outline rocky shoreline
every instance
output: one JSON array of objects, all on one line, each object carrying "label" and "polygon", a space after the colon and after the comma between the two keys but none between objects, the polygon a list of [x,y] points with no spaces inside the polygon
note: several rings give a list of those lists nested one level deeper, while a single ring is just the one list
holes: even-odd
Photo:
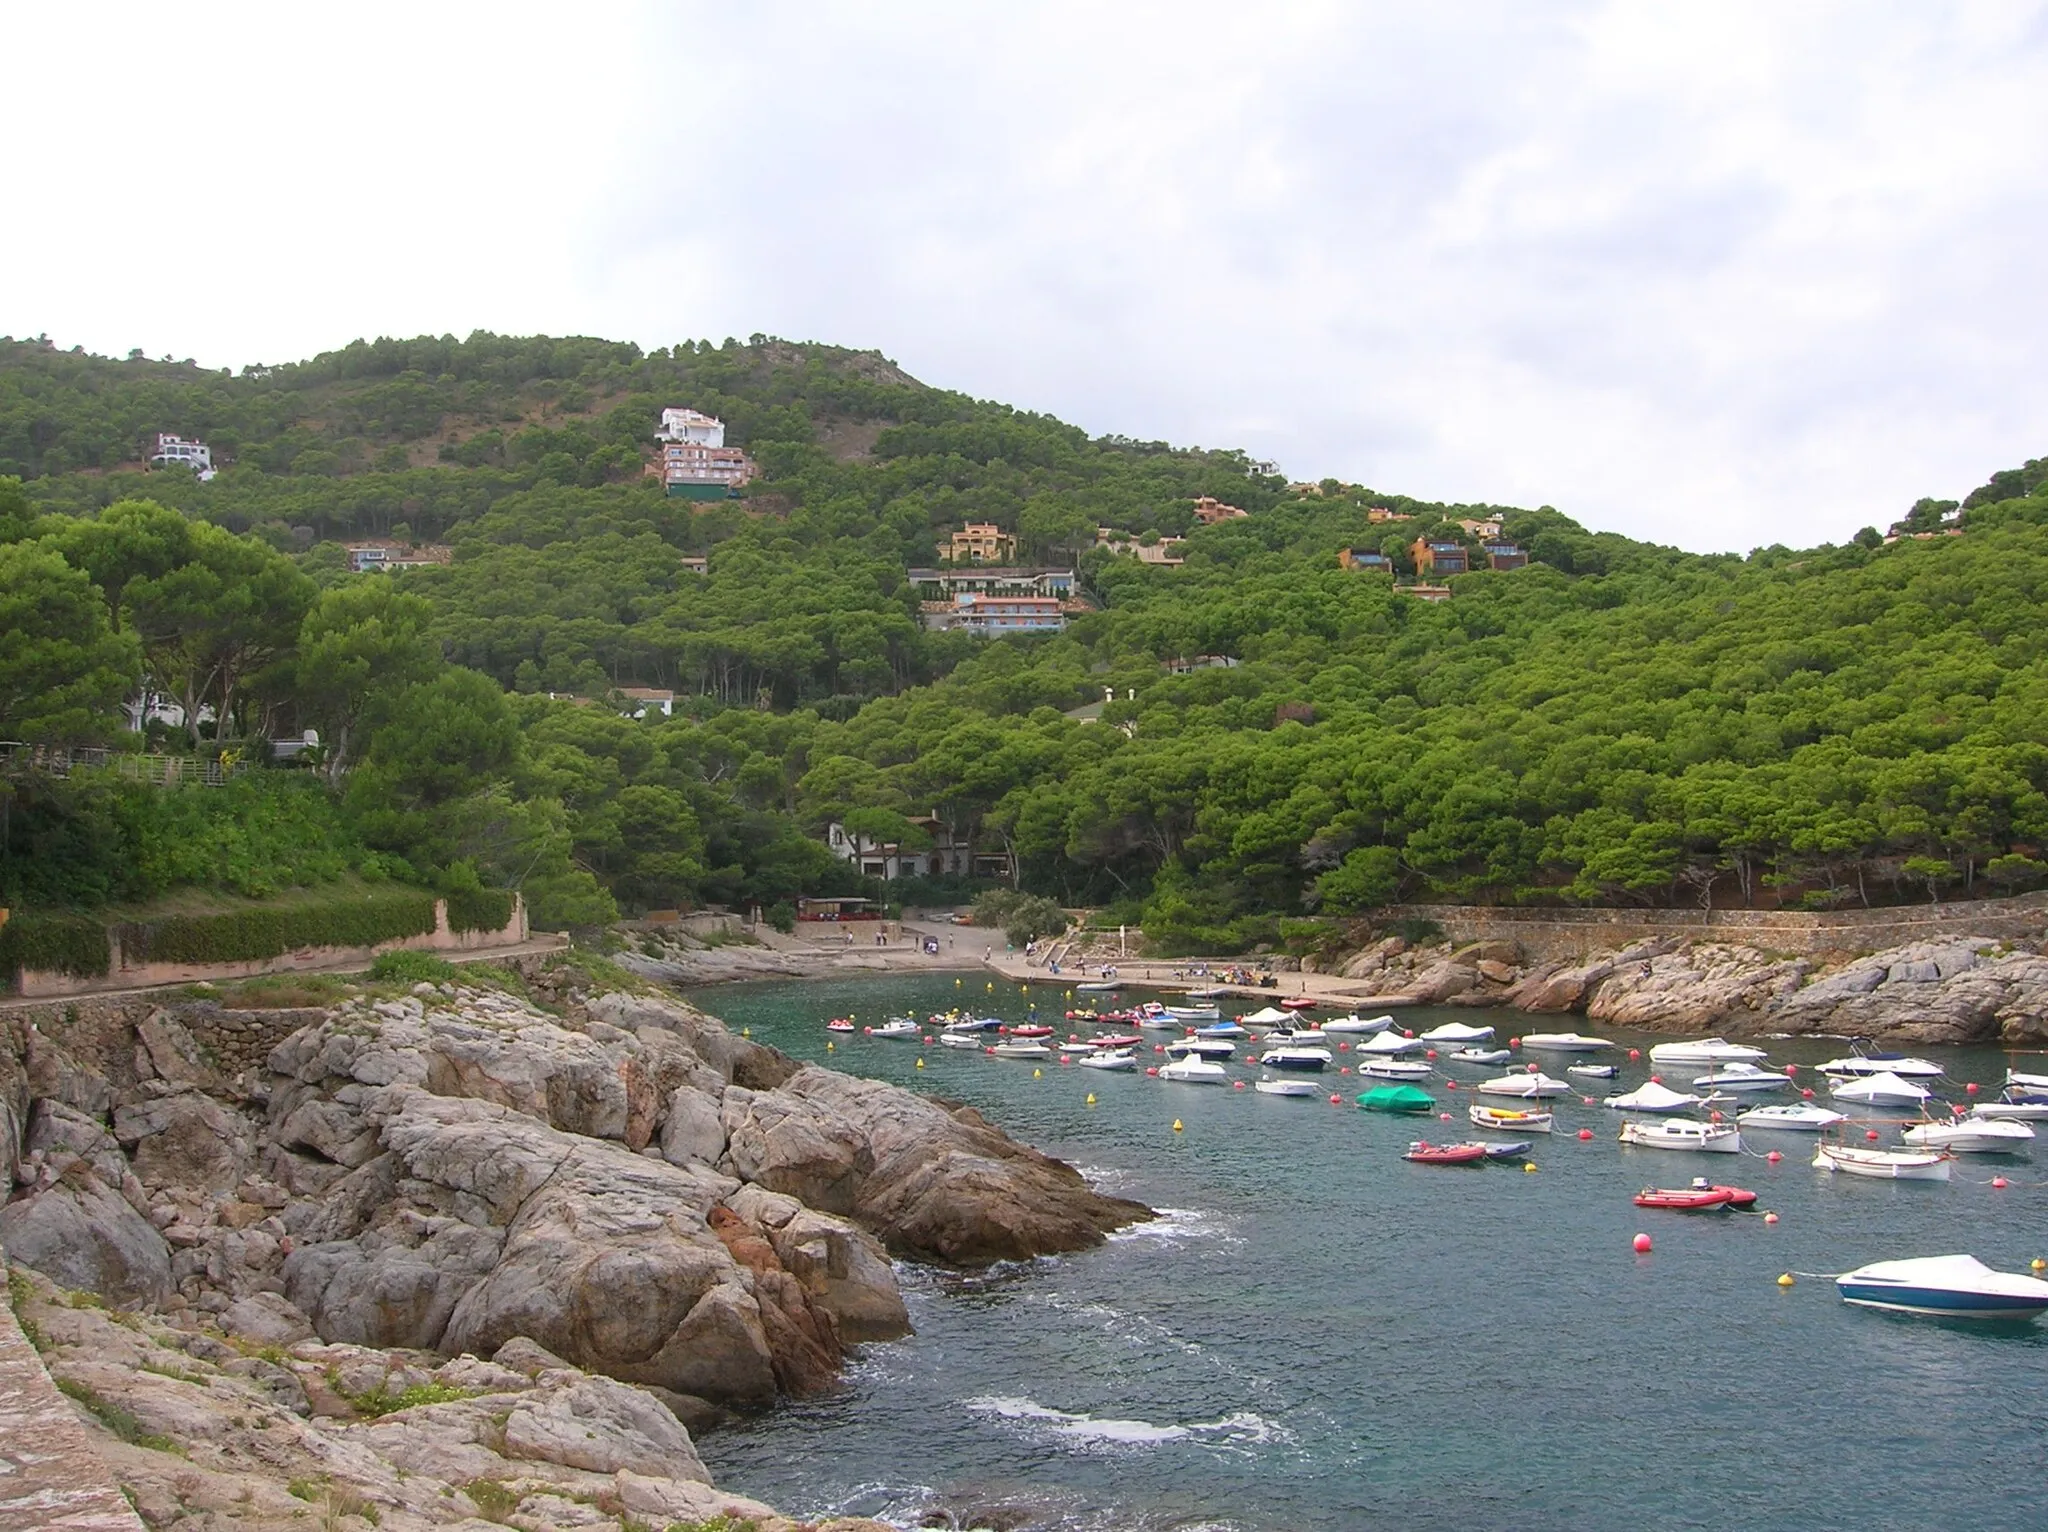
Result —
[{"label": "rocky shoreline", "polygon": [[572,999],[555,1013],[505,990],[442,983],[307,1012],[256,1069],[220,1066],[248,1024],[208,1004],[160,1006],[128,1024],[86,1020],[46,1027],[12,1017],[0,1055],[0,1157],[10,1177],[0,1220],[19,1315],[148,1525],[215,1529],[302,1525],[309,1498],[327,1509],[326,1525],[405,1529],[493,1522],[527,1528],[692,1525],[724,1514],[787,1529],[772,1510],[713,1490],[689,1435],[742,1410],[833,1387],[847,1347],[909,1330],[893,1259],[972,1264],[1087,1248],[1151,1210],[1095,1193],[1073,1169],[1014,1142],[970,1111],[790,1060],[672,997],[618,992]]}]

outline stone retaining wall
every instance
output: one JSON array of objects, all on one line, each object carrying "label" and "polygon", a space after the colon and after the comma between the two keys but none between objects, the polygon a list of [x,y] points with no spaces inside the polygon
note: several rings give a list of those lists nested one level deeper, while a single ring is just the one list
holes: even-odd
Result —
[{"label": "stone retaining wall", "polygon": [[1514,941],[1529,962],[1562,961],[1644,940],[1670,937],[1746,945],[1772,952],[1809,956],[1859,955],[1917,942],[1961,935],[2032,941],[2048,931],[2048,892],[2010,898],[1833,912],[1640,909],[1529,909],[1417,904],[1389,907],[1375,914],[1375,925],[1410,917],[1435,922],[1455,944],[1489,940]]}]

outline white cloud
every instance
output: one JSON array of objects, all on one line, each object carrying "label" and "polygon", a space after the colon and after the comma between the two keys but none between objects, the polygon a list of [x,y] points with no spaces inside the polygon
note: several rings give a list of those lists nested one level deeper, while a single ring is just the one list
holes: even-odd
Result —
[{"label": "white cloud", "polygon": [[[36,152],[0,272],[0,329],[229,364],[308,353],[362,334],[546,328],[664,342],[760,331],[881,348],[927,380],[1062,415],[1092,430],[1249,448],[1308,478],[1330,474],[1429,497],[1555,504],[1589,523],[1705,549],[1833,539],[2048,448],[2039,249],[2048,233],[2048,20],[2039,4],[1926,7],[1498,3],[1437,7],[807,5],[510,10],[180,11],[203,47],[165,48],[159,12],[0,19]],[[150,193],[153,172],[205,188],[196,206]]]}]

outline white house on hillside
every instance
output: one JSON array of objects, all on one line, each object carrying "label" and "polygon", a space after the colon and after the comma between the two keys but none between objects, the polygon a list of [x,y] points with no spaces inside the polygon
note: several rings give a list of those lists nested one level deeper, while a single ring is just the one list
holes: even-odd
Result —
[{"label": "white house on hillside", "polygon": [[662,411],[660,430],[657,434],[661,440],[712,447],[723,447],[725,429],[721,420],[687,408],[669,407]]},{"label": "white house on hillside", "polygon": [[193,469],[201,481],[210,481],[215,473],[210,447],[204,442],[186,440],[174,434],[158,433],[155,438],[155,444],[149,456],[149,462],[155,466],[181,465]]}]

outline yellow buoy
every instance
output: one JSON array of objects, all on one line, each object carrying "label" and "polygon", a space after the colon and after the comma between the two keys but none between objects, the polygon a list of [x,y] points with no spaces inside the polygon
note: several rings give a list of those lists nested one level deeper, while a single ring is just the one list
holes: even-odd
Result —
[{"label": "yellow buoy", "polygon": [[1531,1173],[1536,1171],[1538,1167],[1532,1162],[1524,1162],[1522,1168],[1525,1173]]},{"label": "yellow buoy", "polygon": [[960,987],[963,983],[962,979],[956,977],[955,984],[956,982],[956,987]]},{"label": "yellow buoy", "polygon": [[1085,1104],[1092,1107],[1097,1104],[1097,1097],[1091,1092],[1086,1097]]},{"label": "yellow buoy", "polygon": [[2038,1257],[2030,1263],[2031,1269],[2037,1272],[2048,1270],[2048,1261]]},{"label": "yellow buoy", "polygon": [[1783,1273],[1777,1280],[1777,1284],[1782,1288],[1788,1288],[1795,1285],[1795,1278],[1789,1273]]},{"label": "yellow buoy", "polygon": [[1172,1131],[1178,1133],[1184,1131],[1183,1123],[1180,1119],[1176,1118],[1172,1125]]},{"label": "yellow buoy", "polygon": [[989,992],[993,992],[994,986],[992,981],[987,983],[986,988]]},{"label": "yellow buoy", "polygon": [[1029,994],[1029,988],[1028,984],[1020,985],[1020,994]]},{"label": "yellow buoy", "polygon": [[827,1051],[834,1051],[834,1043],[828,1039],[827,1046]]},{"label": "yellow buoy", "polygon": [[1035,1067],[1033,1073],[1033,1078],[1036,1079],[1042,1078],[1042,1070]]},{"label": "yellow buoy", "polygon": [[751,1032],[750,1028],[743,1028],[742,1037],[751,1037]]}]

